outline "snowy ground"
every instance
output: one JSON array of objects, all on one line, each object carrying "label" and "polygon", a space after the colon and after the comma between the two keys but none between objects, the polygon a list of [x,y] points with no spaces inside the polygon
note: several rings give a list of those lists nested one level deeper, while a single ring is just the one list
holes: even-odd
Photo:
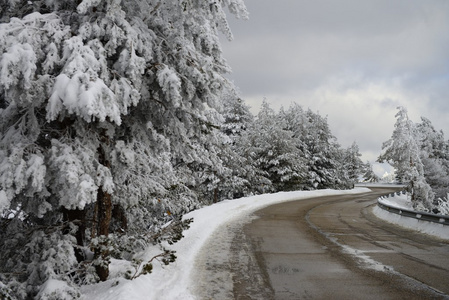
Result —
[{"label": "snowy ground", "polygon": [[[390,223],[404,227],[410,229],[416,230],[420,232],[440,238],[449,240],[449,226],[441,224],[433,223],[403,216],[388,212],[376,206],[373,210],[374,214],[378,217]],[[394,197],[386,198],[379,200],[383,203],[400,209],[404,209],[413,210],[411,202],[407,195],[403,195],[397,196]]]},{"label": "snowy ground", "polygon": [[[164,245],[168,249],[176,251],[177,261],[166,266],[155,262],[152,274],[141,276],[131,281],[120,278],[119,274],[130,265],[120,261],[112,261],[111,277],[118,276],[102,283],[84,287],[82,291],[84,300],[126,300],[131,299],[135,300],[162,299],[194,299],[193,290],[193,266],[207,240],[220,234],[220,228],[225,228],[236,222],[248,220],[251,213],[270,205],[283,202],[330,195],[351,194],[369,192],[368,188],[355,188],[354,190],[344,191],[327,190],[311,191],[285,192],[261,195],[233,200],[224,201],[189,213],[183,218],[193,218],[194,220],[189,229],[184,232],[185,237],[172,246]],[[150,248],[146,252],[141,254],[141,258],[147,261],[159,253],[159,249]]]},{"label": "snowy ground", "polygon": [[[131,299],[135,300],[162,299],[194,299],[194,262],[199,258],[202,248],[210,238],[217,238],[222,235],[223,229],[228,227],[237,222],[249,221],[251,213],[270,205],[283,202],[330,195],[353,194],[366,192],[370,190],[363,187],[357,187],[353,190],[345,191],[326,190],[312,191],[284,192],[224,201],[189,213],[183,218],[193,218],[194,220],[189,229],[184,232],[184,238],[172,246],[164,245],[168,249],[176,251],[177,261],[166,266],[155,262],[152,274],[141,276],[131,281],[123,279],[119,274],[130,267],[129,263],[121,261],[113,261],[111,268],[111,280],[82,288],[83,300],[126,300]],[[392,214],[381,209],[376,206],[374,211],[377,216],[392,223],[449,239],[448,229],[439,224],[433,224]],[[401,208],[410,208],[410,204],[405,195],[382,200]],[[149,248],[146,252],[141,254],[140,258],[147,261],[161,251],[155,248]]]}]

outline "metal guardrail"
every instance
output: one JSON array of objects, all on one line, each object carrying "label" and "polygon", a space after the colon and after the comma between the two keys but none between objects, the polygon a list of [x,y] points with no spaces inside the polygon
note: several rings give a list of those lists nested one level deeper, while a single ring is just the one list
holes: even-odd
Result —
[{"label": "metal guardrail", "polygon": [[[397,214],[402,216],[430,222],[441,224],[449,226],[449,216],[445,215],[432,214],[430,213],[415,211],[407,209],[399,208],[381,202],[382,198],[380,197],[377,204],[381,208],[391,213]],[[389,197],[395,195],[394,193],[384,196],[385,197]],[[401,192],[395,194],[401,195],[400,194]]]},{"label": "metal guardrail", "polygon": [[355,187],[393,187],[404,188],[405,186],[404,184],[398,183],[389,183],[371,182],[366,183],[364,182],[358,182],[360,183],[355,183]]}]

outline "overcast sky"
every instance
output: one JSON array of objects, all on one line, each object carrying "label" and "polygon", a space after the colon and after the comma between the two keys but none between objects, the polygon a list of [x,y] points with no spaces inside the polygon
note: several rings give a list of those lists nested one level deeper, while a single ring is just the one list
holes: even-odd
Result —
[{"label": "overcast sky", "polygon": [[[430,119],[437,130],[443,129],[447,140],[449,129],[449,1],[445,0],[284,0],[245,0],[250,16],[248,21],[229,18],[234,40],[230,42],[223,40],[222,44],[224,55],[233,70],[230,77],[239,88],[243,99],[257,112],[265,97],[275,110],[283,106],[287,108],[293,101],[328,118],[331,129],[341,145],[346,147],[357,141],[364,159],[373,162],[380,153],[382,143],[391,137],[397,106],[406,106],[413,122],[420,122],[421,115]],[[376,165],[376,171],[380,173],[384,171]]]}]

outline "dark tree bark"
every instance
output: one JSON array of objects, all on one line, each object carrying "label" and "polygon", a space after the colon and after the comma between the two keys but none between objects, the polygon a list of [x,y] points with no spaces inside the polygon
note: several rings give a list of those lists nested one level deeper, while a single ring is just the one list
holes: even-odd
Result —
[{"label": "dark tree bark", "polygon": [[115,226],[111,226],[110,229],[111,232],[118,232],[123,233],[127,231],[128,227],[127,219],[126,216],[125,211],[121,205],[113,205],[112,214],[112,219],[115,221],[111,223],[117,225]]},{"label": "dark tree bark", "polygon": [[[75,223],[78,227],[77,231],[76,231],[75,235],[77,242],[77,246],[74,250],[77,261],[80,262],[84,261],[85,257],[81,247],[84,247],[85,235],[86,225],[85,214],[85,210],[78,209],[70,210],[63,208],[62,211],[64,216],[64,220],[66,221]],[[64,229],[67,230],[69,229]]]},{"label": "dark tree bark", "polygon": [[[103,191],[100,186],[97,197],[98,211],[98,236],[103,236],[107,237],[109,233],[109,227],[111,222],[112,212],[112,198],[110,194]],[[108,279],[109,273],[109,269],[107,265],[101,264],[96,266],[96,272],[102,282]],[[95,250],[95,257],[97,258],[101,257],[105,261],[109,255],[109,251],[102,249],[102,245],[99,245]]]},{"label": "dark tree bark", "polygon": [[[97,194],[97,218],[98,216],[97,225],[97,233],[100,238],[102,236],[107,237],[109,234],[109,228],[111,223],[113,206],[112,203],[112,196],[108,193],[104,191],[102,186],[99,186]],[[108,145],[109,143],[108,137],[106,135],[104,131],[100,136],[101,143],[98,149],[99,159],[99,163],[103,165],[108,168],[110,168],[110,163],[107,158],[104,149],[102,145]],[[108,265],[103,263],[96,266],[96,272],[99,277],[101,281],[106,281],[109,275],[109,270]],[[107,261],[110,252],[104,249],[106,245],[101,245],[101,244],[96,247],[95,251],[95,258],[100,258],[104,261]]]}]

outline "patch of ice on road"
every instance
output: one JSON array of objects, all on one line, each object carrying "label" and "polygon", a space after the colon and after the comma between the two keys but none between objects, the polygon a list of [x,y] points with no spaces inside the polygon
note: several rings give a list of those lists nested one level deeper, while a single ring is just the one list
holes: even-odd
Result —
[{"label": "patch of ice on road", "polygon": [[316,230],[327,239],[334,244],[338,246],[342,249],[342,252],[350,255],[356,258],[359,262],[361,267],[369,269],[372,269],[376,271],[387,271],[394,272],[394,269],[390,266],[388,266],[376,261],[364,253],[364,251],[357,249],[355,249],[339,242],[336,236],[337,234],[326,232],[322,230],[314,224],[309,221],[308,215],[306,218],[310,226]]},{"label": "patch of ice on road", "polygon": [[334,242],[338,245],[343,248],[343,252],[351,255],[357,258],[363,267],[377,271],[387,271],[392,272],[394,271],[393,267],[385,265],[373,259],[367,255],[362,251],[355,249],[346,245],[341,244],[337,242]]}]

